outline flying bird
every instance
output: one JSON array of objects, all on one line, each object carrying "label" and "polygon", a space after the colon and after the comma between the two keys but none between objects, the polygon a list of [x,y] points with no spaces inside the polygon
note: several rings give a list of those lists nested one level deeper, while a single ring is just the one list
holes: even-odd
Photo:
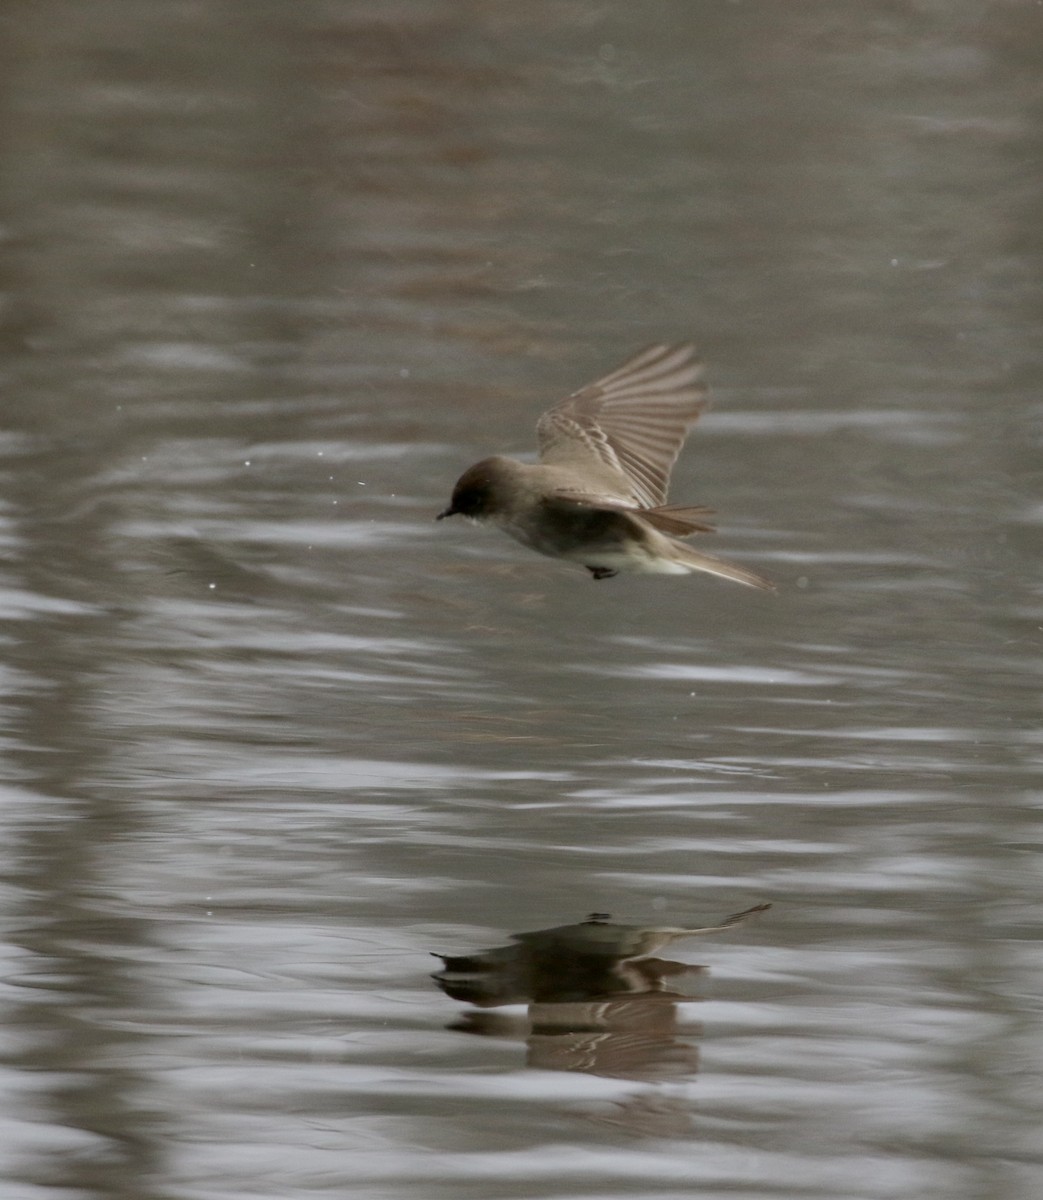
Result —
[{"label": "flying bird", "polygon": [[539,462],[530,464],[501,456],[488,457],[469,468],[456,483],[449,506],[436,519],[459,515],[494,525],[538,553],[583,564],[598,581],[622,571],[669,574],[704,572],[764,590],[775,590],[772,582],[741,566],[694,550],[679,538],[714,529],[704,521],[712,509],[666,503],[669,476],[688,431],[706,407],[707,389],[701,380],[702,366],[691,344],[657,344],[644,349],[615,370],[562,400],[542,415],[537,424]]}]

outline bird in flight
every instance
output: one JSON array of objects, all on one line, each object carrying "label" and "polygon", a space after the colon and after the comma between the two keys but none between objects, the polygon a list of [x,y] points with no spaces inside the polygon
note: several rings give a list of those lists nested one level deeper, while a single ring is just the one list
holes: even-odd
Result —
[{"label": "bird in flight", "polygon": [[612,577],[620,571],[669,574],[704,572],[757,588],[774,591],[773,583],[742,566],[696,551],[679,539],[714,529],[704,521],[711,509],[667,503],[668,478],[689,430],[706,406],[707,387],[701,382],[702,366],[691,344],[655,344],[641,351],[615,370],[569,396],[543,414],[537,424],[539,463],[525,463],[502,456],[489,457],[468,468],[456,483],[449,506],[436,519],[459,514],[495,526],[538,553],[583,564],[597,580]]}]

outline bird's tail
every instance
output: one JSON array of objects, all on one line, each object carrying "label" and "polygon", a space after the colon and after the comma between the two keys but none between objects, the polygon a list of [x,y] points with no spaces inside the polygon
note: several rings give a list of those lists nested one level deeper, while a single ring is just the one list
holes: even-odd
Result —
[{"label": "bird's tail", "polygon": [[679,566],[691,572],[701,571],[766,591],[776,591],[775,585],[767,579],[741,566],[692,549],[684,543],[670,537],[670,559]]}]

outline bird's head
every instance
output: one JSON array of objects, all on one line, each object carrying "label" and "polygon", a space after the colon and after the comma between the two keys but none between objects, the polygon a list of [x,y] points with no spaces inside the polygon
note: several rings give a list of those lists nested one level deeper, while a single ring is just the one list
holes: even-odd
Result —
[{"label": "bird's head", "polygon": [[456,515],[463,515],[475,520],[488,519],[501,509],[503,504],[501,493],[506,473],[504,459],[493,457],[482,461],[469,468],[459,479],[454,487],[449,507],[437,514],[437,520]]}]

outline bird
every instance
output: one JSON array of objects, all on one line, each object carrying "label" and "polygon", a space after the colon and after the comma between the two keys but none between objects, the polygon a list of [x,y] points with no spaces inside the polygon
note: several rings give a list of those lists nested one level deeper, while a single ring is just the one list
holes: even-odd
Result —
[{"label": "bird", "polygon": [[524,545],[544,555],[581,563],[597,581],[625,572],[667,574],[706,573],[755,588],[774,591],[774,583],[747,568],[692,549],[681,538],[715,529],[705,521],[712,509],[667,503],[669,476],[689,430],[707,406],[707,389],[702,380],[703,366],[692,343],[658,343],[645,348],[607,374],[570,395],[544,413],[537,423],[539,462],[527,463],[503,456],[487,457],[466,470],[455,484],[449,506],[436,516],[438,521],[458,514],[496,527]]}]

